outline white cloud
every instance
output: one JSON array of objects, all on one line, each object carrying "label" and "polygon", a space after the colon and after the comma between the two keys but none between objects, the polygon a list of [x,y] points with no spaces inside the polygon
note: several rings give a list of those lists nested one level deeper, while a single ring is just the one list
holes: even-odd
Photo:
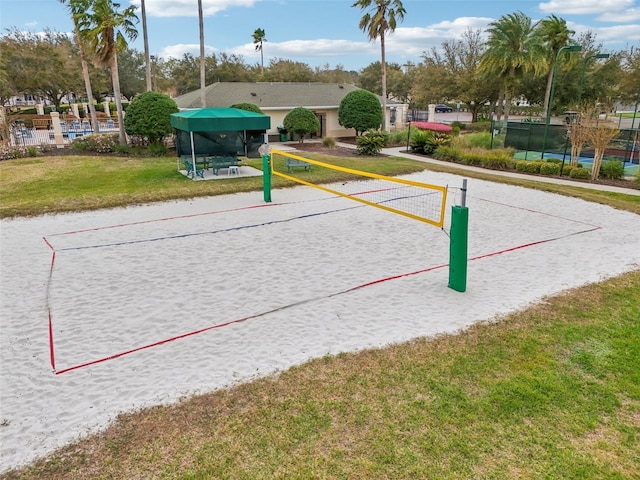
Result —
[{"label": "white cloud", "polygon": [[640,21],[640,8],[631,8],[626,10],[617,12],[607,12],[599,16],[597,19],[604,22],[619,23],[625,23],[629,22]]},{"label": "white cloud", "polygon": [[[197,0],[145,0],[145,8],[147,17],[198,17]],[[203,17],[213,16],[231,7],[251,7],[259,0],[202,0]],[[140,0],[132,0],[130,2],[140,8]]]},{"label": "white cloud", "polygon": [[[328,57],[341,55],[374,53],[379,50],[375,45],[364,42],[355,42],[346,40],[324,39],[316,39],[312,40],[295,40],[276,43],[272,42],[265,42],[263,48],[264,54],[269,58],[275,57],[292,59],[302,57]],[[254,43],[249,43],[230,49],[231,53],[242,55],[248,58],[260,58],[260,52],[256,51]]]},{"label": "white cloud", "polygon": [[[566,14],[581,15],[594,15],[601,14],[604,16],[621,14],[621,13],[635,10],[635,0],[552,0],[548,2],[539,4],[540,10],[545,13],[560,15]],[[623,16],[615,21],[634,21],[632,20],[625,20]],[[607,21],[601,18],[598,20]]]},{"label": "white cloud", "polygon": [[[189,53],[193,55],[194,57],[199,58],[200,52],[200,48],[199,44],[177,44],[173,45],[167,46],[159,53],[159,56],[166,59],[171,57],[179,59],[183,57],[184,54]],[[210,55],[217,52],[216,48],[205,45],[205,55]]]}]

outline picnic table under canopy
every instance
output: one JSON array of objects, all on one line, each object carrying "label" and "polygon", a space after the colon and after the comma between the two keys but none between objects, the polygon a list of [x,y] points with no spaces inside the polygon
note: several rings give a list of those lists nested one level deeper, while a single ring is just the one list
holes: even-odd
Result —
[{"label": "picnic table under canopy", "polygon": [[264,142],[264,135],[269,128],[271,120],[269,116],[262,114],[234,108],[200,108],[202,109],[186,110],[170,115],[170,122],[176,133],[176,148],[178,156],[191,155],[195,170],[196,156],[237,155],[252,157],[259,157],[258,149]]}]

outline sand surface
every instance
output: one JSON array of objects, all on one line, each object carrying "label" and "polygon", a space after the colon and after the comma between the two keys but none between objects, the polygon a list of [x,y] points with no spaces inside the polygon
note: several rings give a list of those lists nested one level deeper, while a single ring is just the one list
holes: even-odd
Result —
[{"label": "sand surface", "polygon": [[105,427],[121,412],[175,401],[184,396],[214,390],[277,372],[315,357],[362,349],[460,329],[514,311],[555,293],[640,268],[640,216],[580,200],[501,184],[470,180],[467,201],[470,217],[468,282],[465,294],[448,288],[450,207],[460,201],[461,176],[423,172],[407,177],[418,181],[451,187],[444,230],[307,187],[273,191],[271,204],[265,204],[259,192],[93,212],[1,221],[0,346],[0,466],[2,471],[31,461],[82,436]]}]

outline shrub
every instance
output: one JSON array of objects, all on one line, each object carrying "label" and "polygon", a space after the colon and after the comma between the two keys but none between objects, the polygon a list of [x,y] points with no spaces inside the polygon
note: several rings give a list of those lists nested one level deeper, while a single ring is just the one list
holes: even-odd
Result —
[{"label": "shrub", "polygon": [[250,103],[240,103],[232,105],[231,106],[230,108],[234,108],[251,112],[263,114],[262,110],[257,105]]},{"label": "shrub", "polygon": [[89,135],[77,138],[72,141],[71,146],[72,150],[83,151],[92,151],[102,153],[110,153],[115,151],[116,147],[119,143],[118,133],[110,133],[106,134]]},{"label": "shrub", "polygon": [[590,177],[590,173],[588,169],[579,167],[574,167],[570,172],[569,176],[571,177],[569,178],[580,179],[589,179]]},{"label": "shrub", "polygon": [[482,164],[483,167],[488,169],[505,171],[514,169],[514,162],[510,155],[506,153],[499,151],[495,152],[490,152],[485,157]]},{"label": "shrub", "polygon": [[552,157],[545,160],[545,161],[549,163],[562,164],[562,159]]},{"label": "shrub", "polygon": [[433,157],[440,160],[455,162],[460,162],[461,150],[458,148],[450,146],[440,146],[436,148],[433,154]]},{"label": "shrub", "polygon": [[2,146],[0,149],[0,160],[6,160],[19,158],[23,158],[27,156],[27,151],[25,147],[15,146]]},{"label": "shrub", "polygon": [[453,129],[457,128],[459,132],[460,131],[465,129],[465,124],[462,122],[456,120],[456,121],[451,122],[451,125]]},{"label": "shrub", "polygon": [[541,166],[547,163],[543,161],[529,161],[524,160],[516,162],[516,170],[525,173],[536,173],[536,174],[540,173]]},{"label": "shrub", "polygon": [[492,141],[491,132],[476,132],[467,134],[461,137],[463,142],[471,148],[477,147],[481,148],[490,149]]},{"label": "shrub", "polygon": [[480,132],[484,131],[489,132],[491,131],[491,121],[489,120],[484,120],[476,122],[469,124],[467,124],[467,129],[474,132]]},{"label": "shrub", "polygon": [[545,175],[551,176],[555,175],[559,175],[560,173],[561,164],[546,161],[540,167],[540,174]]},{"label": "shrub", "polygon": [[385,143],[385,136],[378,130],[369,130],[356,139],[357,147],[357,153],[360,155],[375,155],[379,154]]},{"label": "shrub", "polygon": [[620,179],[624,177],[624,167],[621,161],[615,160],[614,159],[603,162],[600,168],[600,174],[603,178],[614,179]]},{"label": "shrub", "polygon": [[149,144],[162,142],[163,138],[172,134],[173,129],[170,123],[170,115],[179,111],[176,102],[165,94],[149,91],[136,96],[129,104],[124,121],[125,130],[128,135],[139,137]]},{"label": "shrub", "polygon": [[574,167],[570,164],[565,164],[561,172],[562,176],[570,176],[571,171]]},{"label": "shrub", "polygon": [[336,141],[334,137],[330,137],[328,136],[322,138],[322,145],[326,148],[332,149],[336,147]]},{"label": "shrub", "polygon": [[[424,154],[429,152],[426,151],[428,143],[431,146],[431,141],[433,137],[433,132],[428,130],[413,130],[411,134],[409,144],[411,148],[411,151],[420,154]],[[436,148],[435,147],[430,150],[432,151]]]},{"label": "shrub", "polygon": [[354,128],[357,134],[373,129],[377,129],[381,126],[383,113],[378,97],[372,93],[366,90],[354,90],[346,95],[339,104],[338,117],[339,124],[346,128]]},{"label": "shrub", "polygon": [[155,157],[165,156],[167,153],[167,147],[161,142],[154,142],[149,145],[147,149],[147,152],[150,156]]},{"label": "shrub", "polygon": [[290,111],[285,117],[283,123],[284,128],[289,132],[297,133],[300,137],[300,143],[302,143],[305,135],[316,132],[320,129],[320,123],[316,115],[310,110],[303,107],[297,107]]}]

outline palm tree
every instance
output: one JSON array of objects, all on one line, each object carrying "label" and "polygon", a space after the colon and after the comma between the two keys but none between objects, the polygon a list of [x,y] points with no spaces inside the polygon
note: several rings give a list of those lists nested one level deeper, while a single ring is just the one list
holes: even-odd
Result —
[{"label": "palm tree", "polygon": [[387,97],[385,43],[385,36],[388,31],[395,32],[396,24],[396,16],[400,21],[404,20],[406,12],[400,0],[358,0],[352,4],[352,7],[358,7],[362,10],[371,9],[371,12],[366,13],[361,19],[359,23],[359,28],[367,33],[369,39],[372,41],[380,37],[381,55],[383,113],[382,124],[382,129],[386,131]]},{"label": "palm tree", "polygon": [[260,51],[261,57],[261,73],[264,73],[264,69],[263,46],[263,42],[268,40],[265,37],[265,30],[259,28],[254,31],[253,36],[253,43],[256,45],[255,48],[256,51]]},{"label": "palm tree", "polygon": [[548,65],[549,70],[548,74],[543,107],[542,117],[547,119],[547,113],[549,108],[550,94],[553,80],[555,60],[560,50],[569,43],[571,37],[575,32],[568,29],[564,19],[552,15],[540,21],[536,29],[536,33],[539,37],[542,43],[546,48],[547,56],[546,60]]},{"label": "palm tree", "polygon": [[120,4],[107,0],[87,0],[88,10],[74,12],[74,20],[78,26],[80,38],[86,41],[97,62],[103,66],[108,66],[111,73],[113,89],[116,105],[119,130],[119,140],[121,145],[126,145],[126,138],[124,128],[123,115],[117,57],[117,53],[127,47],[126,37],[132,41],[137,37],[137,31],[133,24],[139,20],[135,14],[135,7],[131,6],[119,12]]},{"label": "palm tree", "polygon": [[88,0],[58,0],[63,4],[67,5],[74,22],[74,40],[78,47],[81,63],[83,77],[91,120],[94,132],[99,133],[99,128],[90,78],[88,64],[86,58],[85,47],[79,35],[78,26],[75,20],[75,13],[85,11],[88,7]]},{"label": "palm tree", "polygon": [[146,13],[145,0],[141,0],[141,12],[143,32],[144,52],[145,60],[146,82],[146,90],[151,92],[152,88],[151,67],[148,40],[148,32],[146,20]]},{"label": "palm tree", "polygon": [[203,15],[202,0],[198,0],[199,33],[200,51],[200,93],[201,107],[204,108],[206,107],[206,94],[205,57],[204,32],[203,19]]},{"label": "palm tree", "polygon": [[513,89],[517,80],[528,72],[538,73],[546,64],[542,51],[541,46],[533,32],[535,27],[530,18],[520,11],[512,14],[503,15],[496,21],[491,23],[488,29],[489,37],[486,50],[480,65],[480,70],[489,74],[497,76],[501,82],[498,103],[498,121],[501,116],[503,104],[505,119],[508,119],[510,105],[513,97]]}]

